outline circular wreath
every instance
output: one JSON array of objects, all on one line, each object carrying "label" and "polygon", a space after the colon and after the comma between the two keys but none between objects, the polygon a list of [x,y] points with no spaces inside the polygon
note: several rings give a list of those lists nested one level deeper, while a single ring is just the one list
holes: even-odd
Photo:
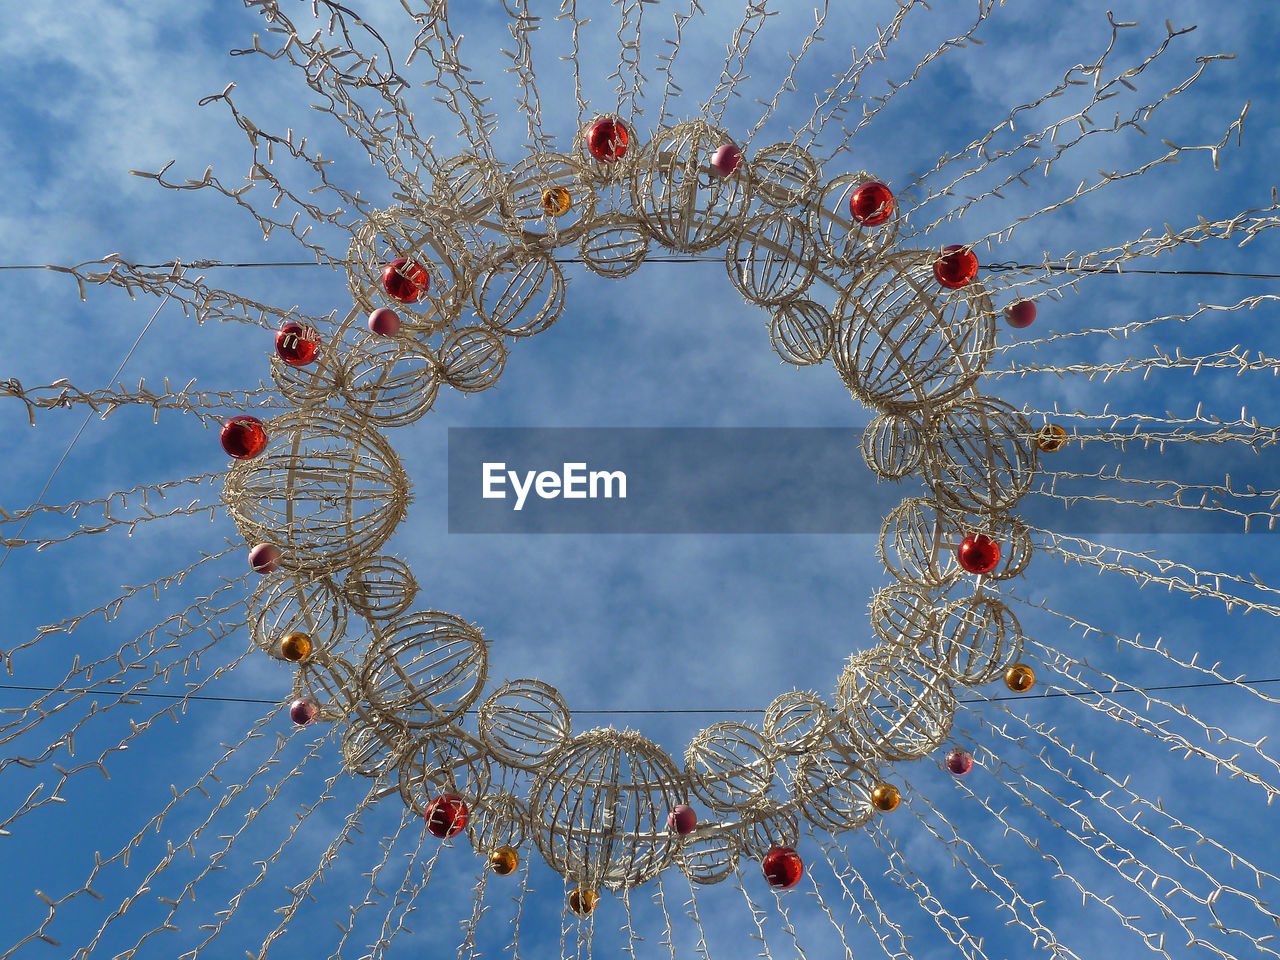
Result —
[{"label": "circular wreath", "polygon": [[[1021,628],[991,585],[1024,571],[1031,544],[1014,510],[1035,474],[1037,452],[1056,450],[1008,405],[975,389],[994,341],[995,311],[968,248],[902,250],[894,245],[905,215],[887,186],[863,171],[824,181],[818,162],[792,143],[772,145],[746,159],[727,134],[701,119],[658,131],[643,145],[619,119],[603,116],[582,131],[579,155],[530,155],[507,172],[467,154],[439,165],[429,197],[372,215],[354,238],[348,261],[354,307],[344,321],[321,333],[291,323],[278,335],[272,375],[295,409],[266,422],[234,417],[223,429],[224,447],[236,458],[226,478],[224,499],[263,579],[253,599],[253,640],[270,655],[296,663],[294,721],[339,723],[343,760],[353,773],[382,779],[442,837],[463,834],[499,873],[511,873],[517,849],[531,846],[576,888],[570,906],[589,912],[599,888],[634,887],[674,864],[696,883],[713,883],[731,874],[741,855],[761,860],[771,884],[788,887],[799,877],[795,851],[801,819],[832,833],[853,829],[899,803],[888,765],[934,754],[948,739],[959,689],[1005,677],[1014,690],[1029,687],[1035,673],[1019,659]],[[830,701],[812,692],[786,691],[769,705],[759,726],[720,721],[699,732],[678,762],[637,732],[573,728],[571,712],[556,689],[536,679],[515,680],[485,695],[488,649],[480,629],[449,613],[413,608],[417,586],[405,562],[381,554],[411,500],[409,480],[384,432],[424,416],[443,386],[472,393],[495,385],[504,368],[509,343],[550,328],[564,307],[566,281],[552,253],[574,243],[588,270],[615,279],[637,270],[654,242],[675,253],[697,253],[723,245],[730,280],[748,302],[767,308],[771,343],[784,362],[808,366],[829,358],[854,397],[875,410],[861,446],[868,466],[881,479],[923,478],[931,496],[905,500],[884,519],[878,554],[895,582],[877,592],[869,610],[878,645],[852,655]],[[806,296],[821,284],[835,293],[832,309]]]}]

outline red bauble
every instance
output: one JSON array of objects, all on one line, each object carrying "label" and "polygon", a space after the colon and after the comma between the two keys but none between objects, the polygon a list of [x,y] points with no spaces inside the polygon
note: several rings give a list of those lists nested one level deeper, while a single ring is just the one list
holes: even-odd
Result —
[{"label": "red bauble", "polygon": [[951,289],[957,289],[965,286],[976,278],[979,264],[977,257],[972,251],[958,245],[951,245],[944,248],[943,254],[934,264],[934,276],[942,286]]},{"label": "red bauble", "polygon": [[609,163],[618,161],[624,157],[627,151],[629,139],[628,129],[620,119],[609,117],[604,117],[593,121],[586,134],[586,145],[589,152],[596,160]]},{"label": "red bauble", "polygon": [[283,362],[292,366],[303,366],[311,363],[317,358],[319,347],[317,332],[297,322],[289,322],[282,326],[275,339],[275,347],[277,354]]},{"label": "red bauble", "polygon": [[965,536],[957,551],[957,558],[961,567],[971,574],[985,574],[995,569],[1001,559],[1001,549],[998,542],[981,534]]},{"label": "red bauble", "polygon": [[792,847],[781,846],[772,848],[766,855],[762,862],[763,872],[770,886],[779,889],[787,889],[797,885],[803,874],[803,861]]},{"label": "red bauble", "polygon": [[669,814],[668,821],[668,830],[679,835],[687,835],[695,829],[697,821],[696,813],[689,805],[681,804],[673,808]]},{"label": "red bauble", "polygon": [[261,454],[267,445],[268,439],[260,419],[246,415],[240,415],[225,421],[220,433],[220,441],[225,453],[236,459],[251,459]]},{"label": "red bauble", "polygon": [[430,288],[430,277],[425,268],[417,262],[401,257],[390,262],[383,269],[382,279],[384,288],[388,295],[402,303],[414,303],[427,294]]},{"label": "red bauble", "polygon": [[879,181],[870,181],[860,185],[851,195],[849,199],[850,215],[855,222],[863,226],[874,227],[887,222],[895,211],[895,198],[889,188]]},{"label": "red bauble", "polygon": [[465,828],[469,819],[468,807],[461,797],[451,794],[443,794],[432,799],[427,805],[425,812],[426,827],[433,836],[442,839],[455,836]]},{"label": "red bauble", "polygon": [[1005,307],[1004,314],[1007,322],[1012,328],[1022,329],[1030,326],[1037,317],[1037,308],[1033,301],[1021,300]]}]

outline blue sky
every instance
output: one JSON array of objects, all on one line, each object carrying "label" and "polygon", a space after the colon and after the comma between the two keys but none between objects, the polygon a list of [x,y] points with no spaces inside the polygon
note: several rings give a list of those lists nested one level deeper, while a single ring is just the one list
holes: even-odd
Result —
[{"label": "blue sky", "polygon": [[[771,353],[764,314],[743,304],[718,264],[653,264],[615,283],[571,267],[568,308],[551,331],[516,345],[500,386],[471,398],[445,391],[428,417],[390,435],[414,483],[414,506],[390,546],[415,569],[421,603],[480,623],[491,642],[490,678],[538,677],[558,687],[575,710],[575,730],[607,721],[641,730],[675,755],[715,714],[591,716],[590,709],[757,710],[792,687],[830,694],[845,658],[872,643],[865,604],[886,578],[870,536],[461,536],[447,533],[445,436],[448,426],[860,426],[867,418],[828,366],[794,371]],[[246,170],[249,148],[222,104],[196,105],[234,80],[236,107],[266,131],[295,130],[334,162],[330,178],[383,204],[389,187],[282,63],[226,54],[265,30],[258,15],[226,3],[79,3],[63,18],[31,6],[8,12],[0,41],[1,264],[73,264],[117,252],[132,262],[307,260],[283,235],[265,244],[254,220],[208,191],[166,192],[130,169],[199,178],[209,164],[229,184]],[[323,730],[296,732],[271,706],[201,701],[153,725],[105,761],[111,780],[85,769],[0,838],[11,892],[0,912],[0,953],[35,930],[47,911],[34,889],[56,899],[82,886],[98,849],[105,859],[214,764],[262,716],[264,734],[230,757],[209,793],[186,796],[132,854],[130,868],[104,867],[94,891],[62,906],[48,932],[62,947],[30,942],[16,956],[66,956],[86,942],[167,851],[185,842],[233,783],[250,782],[104,936],[99,956],[125,951],[182,899],[173,931],[145,941],[138,957],[181,955],[247,882],[340,769],[336,745],[325,742],[185,900],[181,893]],[[1172,957],[1201,953],[1137,886],[1043,816],[1006,783],[1097,847],[1081,820],[983,752],[984,747],[1070,802],[1079,790],[1039,764],[1039,752],[1098,796],[1110,775],[1261,867],[1280,862],[1263,790],[1066,698],[1008,704],[1095,762],[1100,774],[989,704],[958,716],[956,736],[981,762],[960,788],[930,759],[894,771],[955,826],[1081,958],[1139,951],[1139,941],[1104,905],[1082,902],[1076,887],[964,790],[973,790],[1085,885],[1158,934]],[[1198,24],[1099,117],[1130,113],[1195,72],[1197,56],[1234,52],[1135,131],[1088,139],[1043,176],[937,230],[930,243],[966,242],[1072,193],[1082,178],[1143,165],[1174,143],[1215,143],[1250,99],[1243,144],[1223,149],[1218,173],[1200,152],[1026,224],[982,260],[1029,262],[1097,249],[1269,204],[1276,143],[1276,35],[1266,3],[1180,4],[1175,27]],[[896,186],[967,144],[1106,47],[1106,4],[1027,2],[998,8],[974,45],[932,63],[824,170],[827,178],[864,167]],[[222,509],[12,553],[0,574],[8,650],[50,625],[224,548],[236,531]],[[1013,592],[1115,634],[1254,678],[1280,676],[1272,619],[1061,561],[1042,551]],[[83,304],[69,278],[45,271],[3,271],[8,310],[4,374],[30,387],[65,377],[84,389],[103,388],[158,305],[93,288]],[[215,435],[191,417],[126,410],[89,424],[43,500],[54,505],[225,468]],[[1268,375],[1201,371],[1098,379],[1036,375],[983,388],[1018,404],[1125,413],[1251,415],[1272,424],[1280,413]],[[237,390],[268,376],[269,336],[248,325],[195,323],[166,304],[120,378]],[[1273,280],[1132,276],[1088,278],[1059,302],[1043,302],[1034,335],[1129,323],[1275,291]],[[14,655],[13,685],[56,685],[79,659],[96,661],[245,572],[236,551],[168,589]],[[1007,352],[995,362],[1107,362],[1179,347],[1190,356],[1241,345],[1275,355],[1274,305],[1155,325],[1130,338],[1072,337]],[[82,697],[5,745],[4,757],[42,758],[33,769],[7,762],[0,773],[1,821],[33,791],[117,744],[165,702],[116,705],[51,750],[87,711]],[[291,897],[282,888],[309,874],[368,786],[344,773],[205,956],[257,948]],[[1023,956],[1033,945],[905,806],[885,823],[907,862],[994,957]],[[380,802],[274,950],[332,954],[349,905],[361,902],[403,811],[396,799]],[[0,505],[12,513],[32,502],[83,420],[80,411],[43,411],[32,431],[19,404],[8,403],[0,443],[5,469]],[[1026,635],[1124,681],[1148,686],[1205,680],[1151,652],[1085,635],[1061,618],[1013,603]],[[835,10],[758,146],[809,118],[811,98],[892,13],[892,3]],[[442,851],[398,950],[452,950],[470,906],[477,860],[462,846]],[[526,133],[497,53],[507,16],[489,1],[450,12],[463,57],[489,83],[500,118],[494,152],[514,164]],[[802,3],[767,21],[722,125],[735,134],[752,128],[814,20]],[[1108,543],[1280,583],[1280,562],[1267,535],[1183,536],[1111,536]],[[350,307],[343,277],[318,268],[209,270],[210,285],[319,316]],[[742,16],[738,4],[704,2],[677,61],[677,117],[697,116],[723,66],[723,46]],[[919,958],[956,953],[864,833],[846,837],[852,860]],[[861,90],[876,95],[973,18],[970,3],[914,11],[884,66],[867,71]],[[566,143],[577,123],[565,28],[546,15],[533,49],[546,129]],[[1241,691],[1175,690],[1164,696],[1247,743],[1274,731],[1277,708]],[[759,950],[744,894],[731,883],[696,891],[712,957]],[[1266,232],[1245,248],[1219,240],[1142,266],[1274,273],[1276,243]],[[559,880],[536,865],[521,916],[522,955],[552,954],[561,940]],[[582,44],[584,94],[610,108],[617,8],[593,3]],[[1091,798],[1077,808],[1137,856],[1203,896],[1205,878]],[[184,637],[154,659],[172,663],[211,643],[198,662],[151,681],[150,692],[178,691],[244,651],[243,632],[221,641]],[[383,922],[421,833],[411,822],[376,883],[388,898],[362,910],[343,955],[360,956]],[[1238,743],[1210,744],[1189,719],[1132,695],[1123,704],[1275,783],[1277,768]],[[1165,4],[1116,6],[1116,19],[1142,22],[1121,34],[1112,63],[1136,65],[1164,40]],[[656,121],[663,79],[654,67],[678,3],[645,6],[643,136]],[[222,697],[284,698],[289,672],[254,655],[207,690]],[[1147,811],[1139,822],[1230,886],[1257,891],[1253,878]],[[804,951],[816,956],[844,950],[812,896],[785,899]],[[796,952],[755,866],[743,864],[745,894],[767,909],[766,940],[775,957]],[[663,881],[680,955],[697,950],[686,881],[673,871]],[[511,904],[491,890],[478,941],[491,956],[510,939]],[[1179,895],[1165,902],[1231,956],[1257,952],[1245,938],[1207,931],[1204,908]],[[418,86],[411,105],[447,157],[457,124]],[[659,947],[663,923],[645,888],[631,896],[643,956]],[[800,845],[837,917],[852,916],[812,837]],[[381,5],[374,21],[400,56],[418,29],[393,5]],[[1265,936],[1268,918],[1229,894],[1218,903],[1224,924]],[[615,950],[624,905],[608,896],[596,914],[597,950]],[[1025,115],[1013,140],[1079,107],[1069,94]],[[217,483],[173,493],[161,509],[217,501]],[[31,523],[27,534],[65,535],[77,521],[58,516]],[[0,690],[0,706],[24,709],[37,694]],[[880,949],[851,919],[848,939],[856,951]],[[1183,481],[1220,483],[1211,458]],[[283,734],[282,761],[251,780]],[[285,182],[307,189],[303,171],[279,164]],[[229,605],[249,589],[235,583],[216,596]],[[337,231],[316,229],[321,241],[345,249]],[[1030,753],[987,730],[999,724]],[[437,852],[430,837],[412,870]],[[1001,345],[1026,337],[1001,326]],[[1256,895],[1275,903],[1275,879]]]}]

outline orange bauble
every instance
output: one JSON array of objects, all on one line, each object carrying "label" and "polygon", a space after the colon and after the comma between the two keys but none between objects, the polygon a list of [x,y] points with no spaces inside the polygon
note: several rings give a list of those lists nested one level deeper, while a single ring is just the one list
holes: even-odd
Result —
[{"label": "orange bauble", "polygon": [[872,803],[875,808],[882,812],[891,812],[899,806],[900,800],[900,791],[893,784],[882,783],[875,786],[871,795]]},{"label": "orange bauble", "polygon": [[308,634],[300,632],[293,632],[283,637],[280,643],[280,653],[283,659],[292,663],[298,663],[304,661],[311,655],[313,648],[312,642]]},{"label": "orange bauble", "polygon": [[568,897],[568,906],[577,916],[586,916],[593,912],[598,902],[598,894],[593,890],[580,884],[572,890]]},{"label": "orange bauble", "polygon": [[1024,693],[1031,689],[1035,682],[1035,671],[1029,666],[1022,663],[1015,663],[1006,670],[1005,677],[1005,684],[1012,691],[1016,693]]}]

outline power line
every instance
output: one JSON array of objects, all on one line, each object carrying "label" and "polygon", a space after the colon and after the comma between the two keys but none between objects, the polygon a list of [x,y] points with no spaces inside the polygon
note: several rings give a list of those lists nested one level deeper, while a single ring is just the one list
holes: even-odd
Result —
[{"label": "power line", "polygon": [[[1154,686],[1142,688],[1128,686],[1109,690],[1094,688],[1076,691],[1050,691],[994,697],[977,697],[958,699],[958,703],[999,702],[1032,699],[1077,698],[1095,694],[1142,694],[1165,691],[1231,686],[1251,688],[1263,684],[1280,683],[1280,677],[1247,682],[1215,681]],[[93,693],[114,693],[126,698],[142,698],[270,705],[279,705],[280,701],[270,699],[171,694],[123,691],[109,687],[67,688],[30,685],[0,684],[0,690],[86,694]],[[611,709],[575,709],[574,714],[585,715],[689,715],[764,714],[764,709],[661,708]]]},{"label": "power line", "polygon": [[[1053,273],[1071,273],[1122,276],[1126,275],[1211,277],[1280,280],[1280,274],[1203,270],[1125,268],[1120,265],[1108,266],[1079,266],[1035,264],[1025,264],[1014,262],[996,262],[980,266],[980,270],[996,273],[1023,270],[1046,270]],[[213,260],[202,260],[189,262],[175,261],[153,264],[125,264],[135,269],[168,269],[180,264],[190,269],[201,270],[224,268],[318,267],[325,265],[310,261],[241,262],[229,263]],[[646,257],[646,263],[705,263],[724,262],[724,257]],[[0,265],[0,270],[40,270],[49,269],[48,265],[12,265]],[[578,264],[586,262],[581,257],[553,258],[557,264]],[[741,257],[737,262],[745,262],[751,258]]]}]

